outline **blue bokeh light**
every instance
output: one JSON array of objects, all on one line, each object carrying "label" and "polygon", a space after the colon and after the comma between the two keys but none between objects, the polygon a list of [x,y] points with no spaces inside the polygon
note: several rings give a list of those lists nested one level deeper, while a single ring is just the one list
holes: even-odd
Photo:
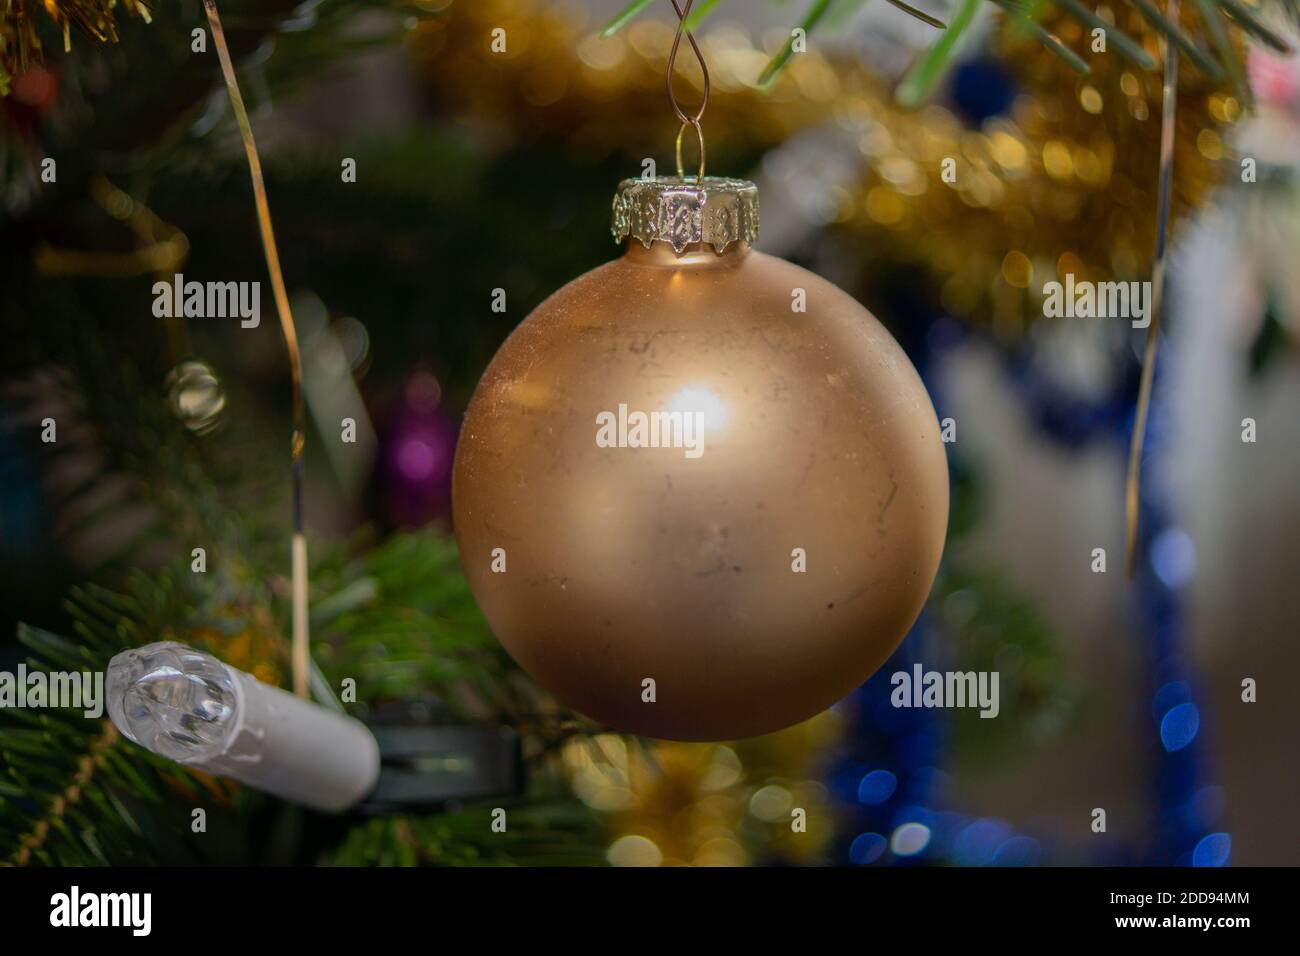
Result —
[{"label": "blue bokeh light", "polygon": [[1215,832],[1204,837],[1197,843],[1192,855],[1192,864],[1196,867],[1221,867],[1227,863],[1231,853],[1231,836],[1225,832]]},{"label": "blue bokeh light", "polygon": [[964,827],[953,842],[952,851],[953,861],[962,866],[987,866],[993,864],[996,853],[1013,834],[1011,828],[1000,821],[987,819],[979,819]]},{"label": "blue bokeh light", "polygon": [[996,866],[1036,866],[1041,862],[1042,848],[1038,840],[1022,835],[1016,835],[1007,840],[998,848],[993,857],[992,863]]},{"label": "blue bokeh light", "polygon": [[1191,702],[1177,705],[1169,710],[1161,720],[1160,729],[1161,742],[1167,751],[1174,752],[1185,748],[1196,738],[1200,724],[1199,710]]},{"label": "blue bokeh light", "polygon": [[884,853],[888,844],[886,839],[883,835],[873,832],[859,834],[852,842],[849,851],[850,862],[857,865],[866,865],[877,861]]},{"label": "blue bokeh light", "polygon": [[1166,586],[1172,589],[1181,588],[1189,582],[1195,573],[1197,565],[1197,559],[1195,547],[1189,535],[1182,528],[1170,527],[1158,534],[1151,545],[1150,560],[1155,573]]},{"label": "blue bokeh light", "polygon": [[861,803],[869,805],[877,805],[885,802],[893,795],[897,787],[897,777],[890,771],[877,769],[872,771],[864,776],[858,785],[857,796]]}]

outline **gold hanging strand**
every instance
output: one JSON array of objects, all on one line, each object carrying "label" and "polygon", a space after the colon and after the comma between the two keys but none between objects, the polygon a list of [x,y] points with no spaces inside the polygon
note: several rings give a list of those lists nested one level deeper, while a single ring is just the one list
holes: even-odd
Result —
[{"label": "gold hanging strand", "polygon": [[222,71],[245,150],[253,188],[264,253],[291,368],[293,434],[291,444],[291,465],[293,494],[292,581],[292,665],[294,694],[303,698],[309,697],[310,649],[308,610],[307,556],[303,517],[303,453],[305,442],[305,419],[302,389],[302,367],[297,337],[280,265],[258,151],[225,39],[215,0],[204,0],[204,7],[210,24]]},{"label": "gold hanging strand", "polygon": [[[1167,244],[1172,202],[1172,178],[1176,127],[1178,50],[1162,33],[1159,39],[1164,61],[1162,97],[1162,115],[1158,178],[1158,203],[1155,253],[1152,268],[1152,316],[1146,334],[1143,363],[1127,470],[1126,497],[1126,574],[1130,581],[1136,576],[1138,554],[1141,466],[1156,363],[1158,334],[1163,307]],[[1167,0],[1167,19],[1176,26],[1179,20],[1180,0]]]}]

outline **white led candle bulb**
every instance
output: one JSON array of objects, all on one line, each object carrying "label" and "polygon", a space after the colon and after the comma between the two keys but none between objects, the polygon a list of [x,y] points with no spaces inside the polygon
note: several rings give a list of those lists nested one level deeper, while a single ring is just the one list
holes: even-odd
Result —
[{"label": "white led candle bulb", "polygon": [[370,793],[378,779],[380,760],[376,739],[361,722],[260,682],[251,675],[224,664],[211,655],[176,642],[159,642],[119,653],[110,662],[107,674],[107,708],[112,722],[128,738],[155,753],[211,773],[224,776],[317,810],[338,812],[356,804]]}]

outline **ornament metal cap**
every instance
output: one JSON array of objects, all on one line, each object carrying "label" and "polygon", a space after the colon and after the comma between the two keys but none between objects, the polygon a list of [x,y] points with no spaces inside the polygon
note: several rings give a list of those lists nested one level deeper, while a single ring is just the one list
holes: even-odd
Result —
[{"label": "ornament metal cap", "polygon": [[625,179],[620,183],[613,201],[612,232],[617,242],[631,236],[640,240],[647,248],[656,240],[668,242],[678,255],[691,244],[708,243],[720,254],[733,242],[754,243],[759,233],[758,188],[750,181],[719,177],[675,177]]}]

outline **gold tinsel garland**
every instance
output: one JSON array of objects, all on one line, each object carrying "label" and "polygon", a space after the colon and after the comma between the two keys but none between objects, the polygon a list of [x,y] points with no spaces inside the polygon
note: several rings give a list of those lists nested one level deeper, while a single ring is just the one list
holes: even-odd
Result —
[{"label": "gold tinsel garland", "polygon": [[816,778],[820,759],[839,734],[839,717],[830,711],[779,733],[728,744],[704,744],[641,740],[613,734],[574,738],[563,750],[563,765],[576,795],[606,818],[610,835],[607,859],[616,866],[739,866],[757,863],[808,864],[822,862],[835,828],[830,793]]},{"label": "gold tinsel garland", "polygon": [[[678,125],[668,103],[664,79],[676,24],[646,17],[606,40],[597,35],[602,21],[573,7],[558,8],[541,0],[458,0],[437,4],[438,14],[412,23],[409,45],[433,95],[464,121],[508,130],[513,142],[563,138],[582,159],[595,160],[614,155],[655,157],[667,164]],[[750,85],[768,59],[734,24],[719,23],[701,40],[713,82],[705,125],[710,169],[717,171],[733,146],[747,150],[778,145],[798,131],[827,119],[853,77],[840,78],[832,64],[814,54],[800,55],[769,91],[760,93]],[[702,96],[696,67],[683,67],[676,81],[685,107],[693,109],[692,95]],[[504,30],[505,52],[492,52],[491,42],[494,29]]]},{"label": "gold tinsel garland", "polygon": [[[934,103],[912,112],[897,105],[888,86],[856,60],[827,59],[812,49],[796,56],[769,90],[751,84],[770,55],[739,25],[716,16],[700,39],[714,84],[706,127],[711,171],[743,175],[743,169],[723,169],[728,157],[777,146],[801,130],[833,123],[856,140],[861,178],[832,194],[836,224],[866,265],[917,263],[932,277],[943,305],[960,317],[992,322],[999,331],[1015,332],[1040,311],[1041,284],[1068,270],[1079,279],[1147,279],[1154,245],[1160,101],[1160,72],[1139,70],[1114,52],[1092,54],[1091,39],[1076,22],[1051,14],[1042,23],[1093,67],[1084,78],[1010,23],[998,41],[1005,67],[1020,90],[1010,114],[969,127],[950,109]],[[481,0],[449,3],[437,16],[412,26],[412,48],[435,95],[466,122],[505,128],[515,141],[546,138],[566,140],[579,158],[645,155],[667,162],[676,125],[663,87],[673,29],[667,22],[643,19],[608,40],[596,35],[601,24],[577,11],[562,14],[536,0]],[[1225,131],[1242,110],[1226,87],[1185,66],[1181,74],[1175,169],[1174,219],[1203,204],[1222,171]],[[1136,13],[1097,8],[1155,54],[1156,34]],[[506,30],[506,52],[493,53],[490,40],[494,28]],[[945,159],[955,161],[955,181],[944,180]],[[698,76],[688,69],[677,81],[684,86]]]},{"label": "gold tinsel garland", "polygon": [[[901,113],[888,101],[857,101],[868,171],[842,210],[842,221],[872,262],[919,263],[936,281],[942,306],[954,315],[990,318],[998,332],[1013,334],[1041,313],[1042,285],[1071,273],[1079,280],[1148,280],[1155,246],[1161,97],[1161,74],[1138,69],[1114,53],[1091,53],[1089,39],[1074,21],[1049,17],[1043,23],[1090,63],[1091,74],[1081,77],[1038,43],[1009,27],[999,41],[1001,57],[1020,91],[1009,114],[972,129],[943,107],[929,106],[915,114]],[[1243,111],[1224,82],[1214,82],[1184,62],[1180,73],[1174,166],[1173,219],[1177,222],[1202,205],[1225,170],[1227,129]],[[1136,13],[1119,17],[1119,25],[1155,55],[1156,35]],[[955,183],[944,182],[942,162],[955,159]]]},{"label": "gold tinsel garland", "polygon": [[7,94],[11,78],[42,59],[42,46],[39,34],[39,23],[46,16],[62,34],[65,52],[71,48],[71,31],[73,26],[99,42],[117,42],[116,12],[118,5],[149,23],[151,16],[150,7],[142,0],[4,0],[0,10],[0,94]]}]

